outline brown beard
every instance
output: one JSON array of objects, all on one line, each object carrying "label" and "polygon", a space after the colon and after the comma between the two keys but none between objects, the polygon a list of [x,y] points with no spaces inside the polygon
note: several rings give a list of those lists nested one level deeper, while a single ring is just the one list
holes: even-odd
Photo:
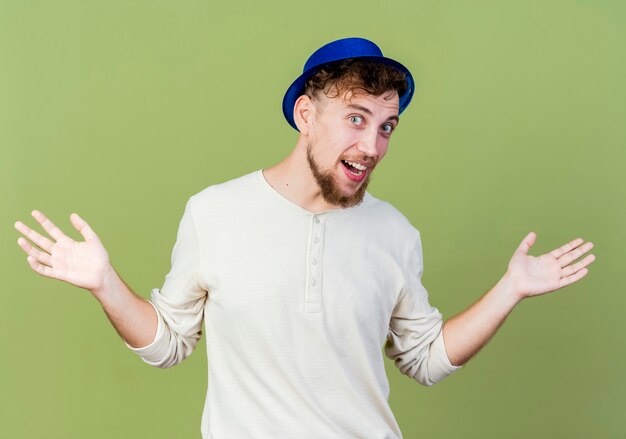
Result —
[{"label": "brown beard", "polygon": [[371,169],[368,169],[368,174],[361,184],[357,191],[351,196],[344,195],[336,183],[332,170],[321,171],[312,153],[312,146],[309,142],[307,146],[307,158],[310,168],[317,183],[320,188],[322,196],[326,202],[346,208],[356,206],[362,202],[370,177]]}]

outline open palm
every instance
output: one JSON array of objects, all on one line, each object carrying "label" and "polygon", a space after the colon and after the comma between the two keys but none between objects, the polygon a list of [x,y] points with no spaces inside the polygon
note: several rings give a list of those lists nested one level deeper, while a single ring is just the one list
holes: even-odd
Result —
[{"label": "open palm", "polygon": [[507,273],[513,281],[517,292],[523,298],[542,294],[562,288],[583,278],[588,272],[587,266],[595,260],[595,256],[591,254],[587,255],[584,259],[574,264],[570,264],[587,252],[593,247],[593,243],[589,242],[580,245],[584,242],[582,238],[578,238],[546,254],[536,257],[528,255],[528,251],[536,241],[536,234],[531,232],[524,239],[516,250],[509,263]]},{"label": "open palm", "polygon": [[109,263],[109,256],[97,235],[84,220],[74,213],[70,217],[71,223],[81,234],[85,238],[84,242],[76,241],[66,235],[39,211],[35,210],[31,214],[42,226],[54,241],[48,239],[19,221],[15,222],[15,228],[37,245],[39,249],[30,244],[23,236],[18,239],[18,244],[28,255],[27,259],[31,269],[44,276],[61,280],[82,288],[93,290],[99,288],[102,284],[105,271]]}]

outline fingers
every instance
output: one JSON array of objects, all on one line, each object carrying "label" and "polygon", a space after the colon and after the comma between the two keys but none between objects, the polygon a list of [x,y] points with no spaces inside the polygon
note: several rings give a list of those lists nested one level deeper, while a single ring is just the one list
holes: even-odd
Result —
[{"label": "fingers", "polygon": [[95,233],[87,223],[76,213],[72,213],[70,216],[70,220],[72,224],[81,234],[86,240],[99,239]]},{"label": "fingers", "polygon": [[57,241],[58,241],[65,236],[61,230],[49,219],[42,213],[37,210],[33,210],[31,214],[42,226],[47,233]]},{"label": "fingers", "polygon": [[530,232],[522,241],[518,247],[518,251],[519,251],[524,254],[527,254],[530,249],[535,242],[537,237],[537,236],[534,232]]},{"label": "fingers", "polygon": [[574,264],[568,265],[594,247],[592,242],[588,242],[581,246],[582,238],[578,238],[558,249],[553,251],[550,255],[561,254],[558,260],[562,268],[561,277],[559,284],[559,288],[569,285],[583,278],[590,271],[586,267],[595,261],[595,255],[590,254],[580,261]]},{"label": "fingers", "polygon": [[48,277],[55,278],[52,268],[43,264],[39,262],[32,256],[27,256],[27,260],[31,268],[39,274]]},{"label": "fingers", "polygon": [[566,277],[564,277],[560,280],[558,288],[561,288],[571,284],[581,279],[587,274],[589,270],[587,268],[583,268],[583,269],[570,276]]},{"label": "fingers", "polygon": [[20,237],[17,242],[24,251],[28,256],[29,262],[32,257],[35,261],[45,264],[50,267],[52,266],[50,254],[41,251],[37,249],[30,245],[26,239]]},{"label": "fingers", "polygon": [[562,268],[568,266],[570,263],[589,251],[593,247],[593,243],[588,242],[583,245],[572,250],[566,253],[559,258],[558,259],[559,263]]},{"label": "fingers", "polygon": [[561,257],[564,254],[575,248],[581,244],[584,240],[581,238],[577,238],[564,245],[561,247],[550,252],[550,255],[557,259]]},{"label": "fingers", "polygon": [[48,238],[44,237],[37,232],[31,229],[20,221],[17,221],[14,225],[17,230],[27,237],[39,247],[49,253],[53,252],[52,251],[53,244]]},{"label": "fingers", "polygon": [[595,255],[592,254],[588,255],[582,260],[577,263],[570,266],[565,267],[561,272],[561,277],[566,277],[576,273],[589,265],[595,260]]}]

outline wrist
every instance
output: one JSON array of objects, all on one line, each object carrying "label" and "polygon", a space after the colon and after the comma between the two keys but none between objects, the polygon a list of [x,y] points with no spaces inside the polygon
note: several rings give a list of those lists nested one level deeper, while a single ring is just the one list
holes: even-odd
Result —
[{"label": "wrist", "polygon": [[510,302],[513,307],[523,300],[523,296],[520,292],[516,285],[514,278],[507,272],[506,272],[498,282],[496,286],[502,297],[509,302]]},{"label": "wrist", "polygon": [[101,277],[102,281],[100,286],[90,290],[93,295],[101,302],[103,298],[110,294],[111,291],[114,290],[115,286],[119,281],[119,277],[114,269],[111,264],[107,264],[107,265],[103,271]]}]

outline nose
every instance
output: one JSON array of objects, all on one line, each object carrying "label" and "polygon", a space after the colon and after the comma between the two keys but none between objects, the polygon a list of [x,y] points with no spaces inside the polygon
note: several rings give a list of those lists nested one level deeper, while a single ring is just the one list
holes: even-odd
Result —
[{"label": "nose", "polygon": [[377,161],[379,155],[378,146],[378,134],[376,131],[372,132],[368,130],[363,135],[359,141],[357,145],[357,149],[363,154]]}]

